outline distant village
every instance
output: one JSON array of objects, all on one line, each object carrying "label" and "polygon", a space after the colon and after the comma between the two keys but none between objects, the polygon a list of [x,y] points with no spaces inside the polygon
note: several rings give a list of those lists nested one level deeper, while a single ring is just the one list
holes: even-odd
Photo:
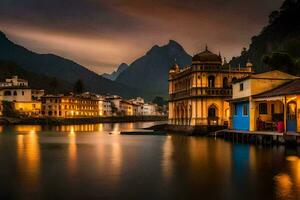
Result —
[{"label": "distant village", "polygon": [[20,78],[17,75],[0,82],[0,102],[1,100],[0,113],[1,116],[11,116],[37,118],[92,118],[101,117],[124,116],[161,116],[166,114],[165,108],[160,107],[153,103],[146,103],[143,98],[139,97],[127,100],[117,95],[110,95],[104,96],[87,92],[80,94],[68,93],[70,94],[45,94],[45,90],[39,90],[30,88],[28,81]]}]

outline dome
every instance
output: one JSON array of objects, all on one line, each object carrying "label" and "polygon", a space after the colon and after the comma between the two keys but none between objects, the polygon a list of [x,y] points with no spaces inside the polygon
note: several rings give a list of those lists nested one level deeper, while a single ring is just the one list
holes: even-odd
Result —
[{"label": "dome", "polygon": [[176,72],[180,71],[180,67],[176,64],[175,64],[171,67],[170,72],[170,73],[175,72]]},{"label": "dome", "polygon": [[206,48],[206,50],[193,56],[192,61],[195,62],[204,62],[202,63],[211,62],[215,62],[222,63],[222,59],[220,55],[217,55],[211,52]]}]

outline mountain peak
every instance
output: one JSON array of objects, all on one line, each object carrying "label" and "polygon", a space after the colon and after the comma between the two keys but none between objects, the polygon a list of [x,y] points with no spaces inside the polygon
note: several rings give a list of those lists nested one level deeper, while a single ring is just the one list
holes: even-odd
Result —
[{"label": "mountain peak", "polygon": [[178,46],[182,47],[179,43],[174,40],[170,39],[168,45],[166,46]]},{"label": "mountain peak", "polygon": [[3,39],[8,40],[7,35],[6,37],[5,33],[0,30],[0,39]]}]

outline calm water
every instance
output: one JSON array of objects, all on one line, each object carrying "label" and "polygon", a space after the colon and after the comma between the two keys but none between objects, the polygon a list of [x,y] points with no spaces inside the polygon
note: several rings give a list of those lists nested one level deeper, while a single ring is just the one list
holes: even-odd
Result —
[{"label": "calm water", "polygon": [[167,136],[122,136],[117,134],[119,130],[131,130],[153,125],[153,123],[126,123],[122,124],[106,124],[52,127],[28,126],[0,127],[0,199],[130,199],[295,199],[300,198],[300,148],[294,148],[288,149],[282,146],[274,147],[255,146],[239,144],[233,144],[219,139],[200,137],[185,137],[171,134]]}]

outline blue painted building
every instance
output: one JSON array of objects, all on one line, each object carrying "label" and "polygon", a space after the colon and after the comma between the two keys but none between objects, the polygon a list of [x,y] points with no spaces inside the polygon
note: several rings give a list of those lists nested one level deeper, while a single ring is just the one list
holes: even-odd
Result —
[{"label": "blue painted building", "polygon": [[233,107],[232,124],[232,128],[236,130],[246,130],[248,131],[250,126],[249,109],[249,101],[243,101],[239,102],[232,103]]}]

